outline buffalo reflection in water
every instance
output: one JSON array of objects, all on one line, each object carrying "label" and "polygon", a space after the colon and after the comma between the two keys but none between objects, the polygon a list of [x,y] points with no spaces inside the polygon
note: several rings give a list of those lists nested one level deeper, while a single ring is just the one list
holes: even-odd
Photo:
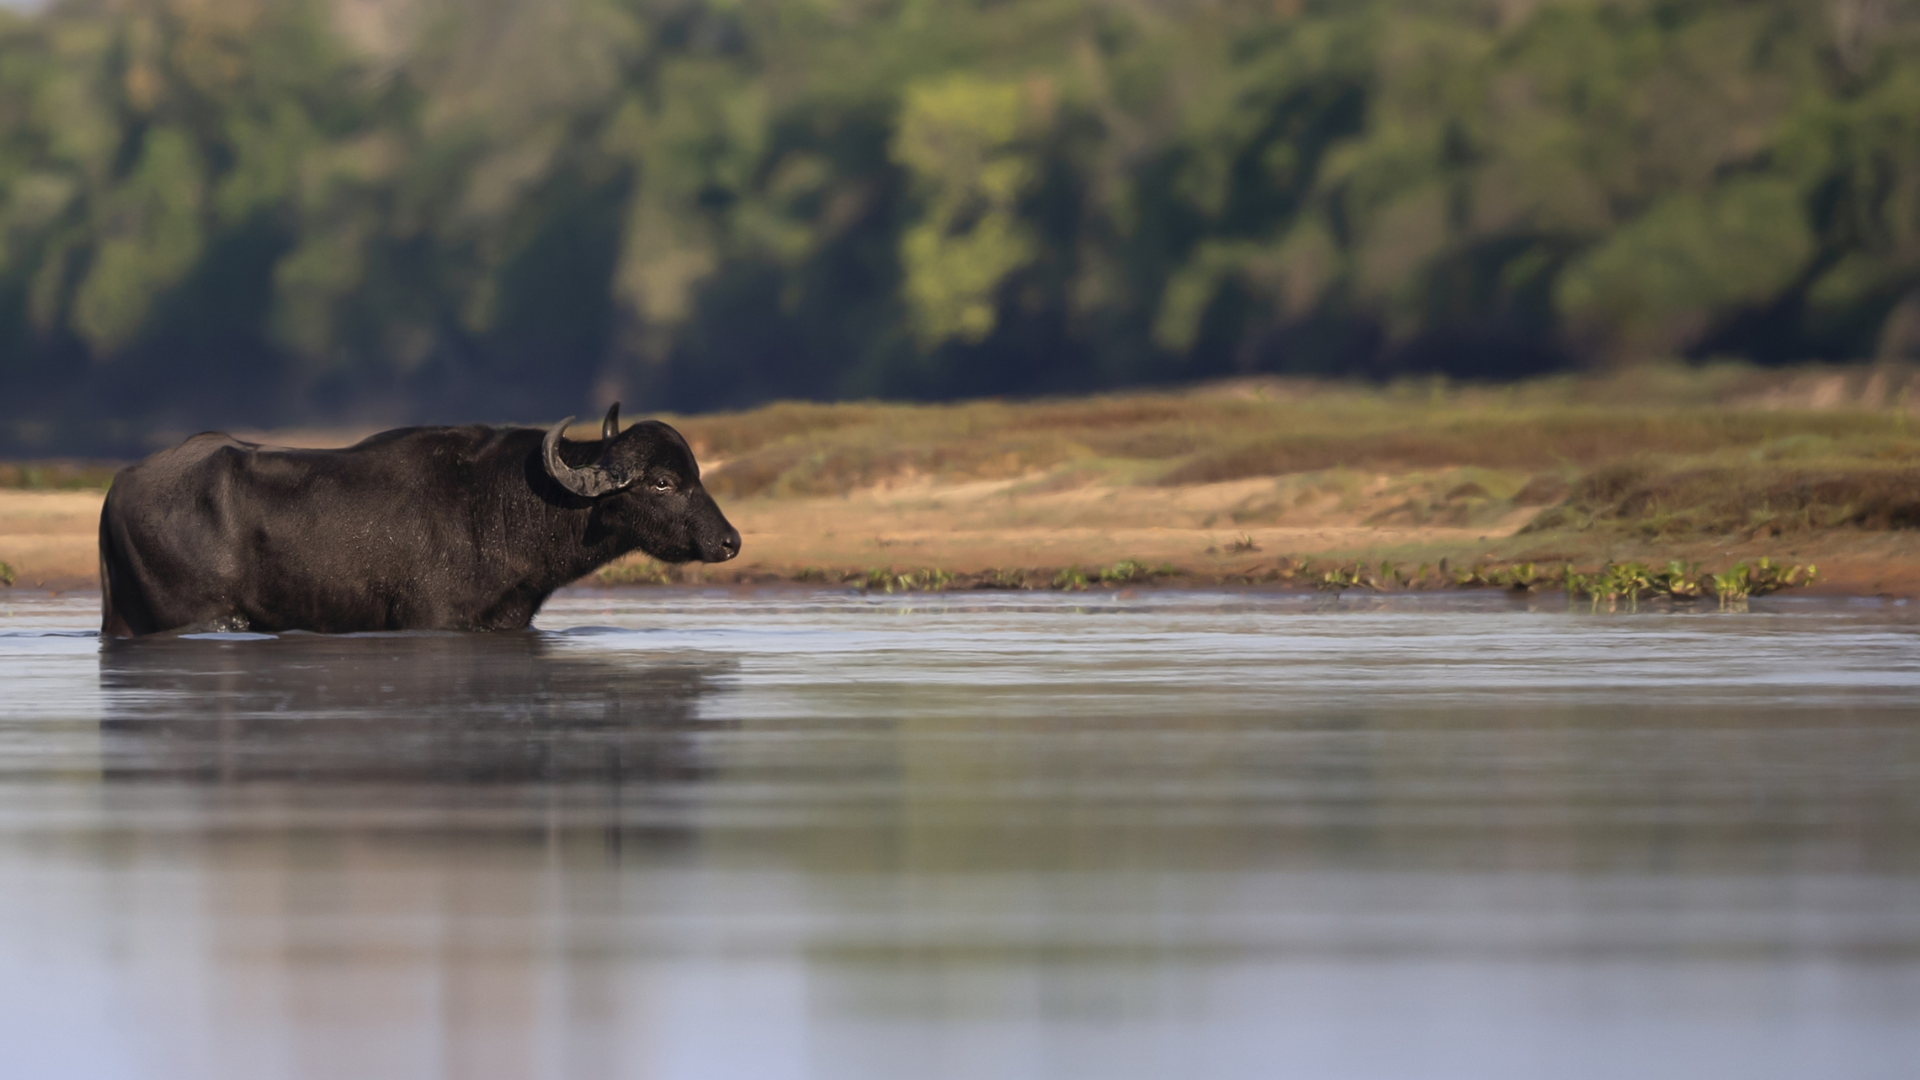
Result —
[{"label": "buffalo reflection in water", "polygon": [[693,733],[722,726],[699,718],[697,705],[725,668],[708,661],[640,658],[538,633],[494,634],[286,635],[276,639],[145,639],[104,644],[101,655],[103,773],[110,780],[167,780],[219,784],[259,781],[462,785],[687,782],[706,776]]}]

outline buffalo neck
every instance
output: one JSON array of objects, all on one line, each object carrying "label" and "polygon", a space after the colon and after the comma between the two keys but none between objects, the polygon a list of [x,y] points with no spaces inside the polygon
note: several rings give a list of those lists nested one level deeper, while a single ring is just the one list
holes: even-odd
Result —
[{"label": "buffalo neck", "polygon": [[570,493],[546,474],[539,451],[539,431],[524,429],[516,433],[514,456],[522,459],[524,481],[500,491],[501,501],[481,512],[473,527],[483,563],[492,563],[507,593],[540,599],[636,548],[638,543],[596,520],[601,508],[597,502]]},{"label": "buffalo neck", "polygon": [[554,485],[554,491],[541,501],[540,535],[532,547],[545,555],[537,567],[537,580],[530,583],[549,593],[596,570],[635,549],[638,542],[605,523],[600,505],[565,492]]}]

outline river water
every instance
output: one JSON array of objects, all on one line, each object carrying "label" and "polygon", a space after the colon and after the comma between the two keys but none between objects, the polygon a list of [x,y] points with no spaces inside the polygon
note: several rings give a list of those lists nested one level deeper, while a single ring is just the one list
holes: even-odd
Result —
[{"label": "river water", "polygon": [[94,597],[0,598],[0,1075],[69,1078],[1043,1078],[1911,1078],[1920,1063],[1920,618],[1898,602],[1768,599],[1747,612],[1590,612],[1490,595],[1384,598],[1181,593],[897,596],[635,590],[562,594],[525,635],[230,636],[101,644]]}]

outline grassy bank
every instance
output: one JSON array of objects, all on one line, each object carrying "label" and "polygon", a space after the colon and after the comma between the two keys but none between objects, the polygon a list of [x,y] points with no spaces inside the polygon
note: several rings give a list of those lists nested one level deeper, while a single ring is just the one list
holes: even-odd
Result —
[{"label": "grassy bank", "polygon": [[1683,460],[1719,456],[1725,466],[1781,464],[1804,468],[1912,461],[1920,441],[1908,431],[1917,373],[1908,367],[1766,371],[1730,366],[1715,368],[1650,368],[1599,378],[1566,377],[1491,387],[1412,380],[1380,387],[1277,379],[1223,383],[1180,394],[1147,394],[1026,403],[978,402],[949,406],[782,404],[737,414],[674,418],[709,465],[709,485],[720,495],[818,496],[925,476],[947,482],[1028,477],[1056,487],[1099,480],[1168,486],[1345,470],[1403,474],[1476,468],[1507,475],[1491,479],[1500,497],[1555,501],[1582,472],[1630,458]]},{"label": "grassy bank", "polygon": [[[1771,566],[1829,564],[1836,589],[1907,592],[1920,587],[1920,439],[1913,430],[1916,372],[1907,367],[1766,371],[1732,366],[1652,369],[1488,387],[1419,380],[1380,387],[1253,379],[1181,392],[1025,403],[979,402],[948,406],[784,404],[741,414],[675,418],[703,457],[710,485],[737,512],[765,520],[807,517],[814,537],[831,533],[839,543],[763,552],[718,580],[813,579],[920,587],[1057,587],[1056,582],[1116,578],[1115,566],[1156,566],[1153,582],[1324,585],[1329,574],[1370,587],[1458,587],[1432,567],[1451,565],[1454,579],[1547,566],[1562,578],[1604,580],[1618,567],[1708,566],[1707,578]],[[609,581],[667,577],[643,561],[608,571]],[[1039,548],[1049,535],[1082,545]]]},{"label": "grassy bank", "polygon": [[[1489,387],[1422,381],[1379,386],[1251,379],[1183,391],[1017,403],[988,401],[952,405],[780,404],[736,414],[670,417],[696,447],[710,487],[747,538],[742,560],[722,567],[661,568],[637,557],[605,570],[603,583],[825,581],[882,588],[1139,586],[1172,582],[1383,588],[1459,587],[1527,573],[1567,585],[1647,568],[1693,567],[1693,592],[1714,597],[1713,576],[1816,563],[1834,589],[1920,593],[1920,440],[1912,428],[1920,373],[1909,367],[1776,370],[1657,368]],[[27,582],[59,579],[45,558],[69,535],[71,577],[90,575],[92,530],[80,493],[53,490],[104,486],[110,467],[35,464],[0,469],[0,487],[38,488],[0,501],[0,553]],[[43,524],[9,528],[5,519],[35,512]]]}]

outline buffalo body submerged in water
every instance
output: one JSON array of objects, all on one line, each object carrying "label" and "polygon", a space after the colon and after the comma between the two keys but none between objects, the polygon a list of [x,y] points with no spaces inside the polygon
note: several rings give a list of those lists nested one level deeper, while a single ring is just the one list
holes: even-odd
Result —
[{"label": "buffalo body submerged in water", "polygon": [[698,467],[686,441],[667,424],[648,420],[619,432],[617,403],[606,418],[599,441],[571,442],[561,437],[568,420],[551,428],[427,427],[390,430],[343,449],[313,450],[261,446],[216,433],[201,434],[119,472],[106,499],[100,529],[104,635],[123,637],[180,629],[341,632],[416,629],[493,630],[525,628],[552,591],[635,549],[667,562],[724,561],[738,555],[741,539],[701,484]]}]

